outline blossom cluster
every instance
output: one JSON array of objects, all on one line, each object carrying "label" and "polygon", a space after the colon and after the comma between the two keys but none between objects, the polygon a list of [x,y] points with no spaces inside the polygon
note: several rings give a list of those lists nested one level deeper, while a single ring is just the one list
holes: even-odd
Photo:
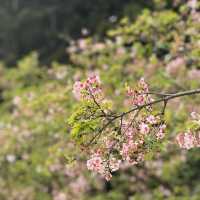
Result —
[{"label": "blossom cluster", "polygon": [[182,148],[186,149],[190,149],[196,147],[200,147],[200,131],[196,133],[194,133],[190,131],[183,133],[179,133],[176,138],[178,145]]},{"label": "blossom cluster", "polygon": [[137,87],[134,89],[130,88],[132,87],[127,87],[127,95],[129,98],[130,104],[133,105],[139,106],[144,104],[147,103],[151,102],[153,100],[148,93],[149,93],[149,89],[147,84],[144,80],[144,78],[141,78],[138,83]]},{"label": "blossom cluster", "polygon": [[[122,161],[132,165],[138,164],[138,163],[143,161],[146,154],[151,149],[148,149],[148,143],[147,138],[156,142],[160,142],[164,138],[166,126],[159,115],[154,115],[150,106],[148,106],[148,113],[142,112],[136,116],[137,111],[132,113],[124,119],[117,121],[116,126],[114,131],[113,126],[106,129],[103,140],[99,139],[96,143],[101,143],[95,147],[90,149],[92,153],[91,154],[90,158],[87,162],[87,168],[92,171],[101,174],[106,180],[110,180],[112,176],[112,172],[118,170]],[[102,95],[102,91],[99,78],[98,76],[91,76],[84,82],[79,82],[79,81],[74,84],[74,88],[73,92],[77,99],[86,100],[90,99],[95,101],[97,99]],[[127,93],[128,97],[131,101],[131,106],[138,106],[143,105],[149,103],[153,100],[149,92],[149,88],[147,84],[142,77],[135,88],[127,87]],[[105,119],[109,121],[109,116]],[[134,117],[134,120],[131,119]]]},{"label": "blossom cluster", "polygon": [[[150,138],[155,139],[156,142],[160,142],[164,138],[166,125],[162,123],[160,117],[151,115],[144,119],[142,118],[135,119],[135,123],[133,124],[130,122],[131,120],[124,121],[119,127],[121,130],[120,135],[114,136],[110,138],[106,136],[101,145],[100,149],[94,150],[90,158],[87,162],[87,166],[89,170],[96,172],[102,175],[106,180],[110,180],[112,176],[112,172],[117,171],[120,167],[120,163],[124,162],[130,165],[135,165],[143,161],[146,154],[150,150],[146,147],[147,143],[146,138]],[[113,151],[116,154],[112,154]]]},{"label": "blossom cluster", "polygon": [[[190,130],[188,131],[183,133],[179,133],[176,138],[176,140],[178,144],[181,148],[188,149],[190,149],[196,147],[200,147],[200,131],[198,127],[197,130],[192,130],[194,131]],[[192,119],[196,124],[200,126],[200,115],[198,113],[194,112],[192,112],[191,115]]]},{"label": "blossom cluster", "polygon": [[[90,157],[87,161],[87,168],[92,171],[101,174],[108,182],[112,177],[112,173],[118,170],[124,162],[129,165],[135,165],[145,160],[145,156],[150,152],[155,150],[163,141],[166,131],[166,125],[163,116],[163,112],[157,111],[152,105],[153,99],[148,86],[143,77],[141,78],[135,88],[127,87],[127,95],[131,104],[135,109],[131,110],[131,112],[127,112],[117,115],[116,112],[110,111],[106,112],[101,108],[104,115],[102,115],[102,124],[98,125],[99,129],[95,130],[91,135],[93,141],[95,137],[95,142],[90,146],[88,147],[87,152],[91,152]],[[89,99],[95,101],[102,95],[102,90],[99,78],[98,76],[91,76],[84,82],[76,82],[74,85],[74,94],[78,99],[87,100]],[[200,131],[194,134],[190,131],[179,134],[176,139],[180,147],[188,149],[195,147],[200,147]],[[191,113],[192,119],[199,124],[200,116],[196,113]],[[99,107],[101,107],[101,100],[100,103]]]},{"label": "blossom cluster", "polygon": [[150,115],[146,117],[146,118],[142,116],[138,118],[135,118],[134,125],[129,122],[123,124],[122,133],[124,138],[120,152],[122,156],[122,160],[127,161],[131,164],[137,164],[142,161],[144,160],[144,158],[145,154],[148,149],[146,149],[146,138],[151,138],[153,141],[154,139],[158,142],[164,138],[166,125],[164,124],[159,116]]},{"label": "blossom cluster", "polygon": [[82,82],[80,81],[76,81],[73,87],[73,93],[77,100],[85,99],[91,99],[93,95],[94,98],[99,98],[102,94],[102,92],[100,80],[98,76],[94,75],[93,75],[89,77],[88,77],[86,81]]},{"label": "blossom cluster", "polygon": [[119,160],[113,157],[108,160],[109,161],[104,160],[99,153],[96,153],[91,156],[91,157],[87,162],[87,168],[92,171],[99,173],[108,181],[112,178],[112,176],[111,172],[117,171],[118,170],[120,166],[121,160]]}]

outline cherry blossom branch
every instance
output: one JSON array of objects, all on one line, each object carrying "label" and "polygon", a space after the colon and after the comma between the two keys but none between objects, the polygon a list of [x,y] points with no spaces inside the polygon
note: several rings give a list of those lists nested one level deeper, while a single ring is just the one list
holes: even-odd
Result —
[{"label": "cherry blossom branch", "polygon": [[164,97],[161,98],[145,104],[136,106],[130,110],[121,114],[115,117],[118,118],[120,118],[118,117],[124,116],[130,113],[143,108],[156,104],[157,104],[161,102],[165,102],[165,108],[168,101],[173,99],[176,98],[184,96],[188,96],[198,94],[200,94],[200,87],[199,89],[184,91],[185,92],[180,92],[172,94],[169,94]]},{"label": "cherry blossom branch", "polygon": [[[164,115],[165,110],[168,102],[169,101],[175,98],[179,98],[180,97],[193,95],[198,94],[200,94],[200,88],[198,89],[185,91],[172,94],[155,93],[163,96],[162,98],[161,98],[148,103],[141,105],[139,105],[126,112],[124,112],[120,114],[115,116],[116,115],[110,116],[110,115],[108,116],[112,118],[107,118],[108,121],[89,142],[86,146],[88,146],[92,144],[95,140],[95,139],[101,135],[101,134],[111,123],[119,118],[121,119],[121,123],[119,124],[122,124],[122,120],[124,116],[129,114],[135,111],[139,110],[139,111],[146,107],[157,104],[161,102],[164,102],[164,105],[161,113],[159,114]],[[101,109],[105,117],[108,115]],[[94,95],[93,98],[93,99],[96,105],[97,100],[96,102]],[[150,91],[149,94],[152,94]],[[154,92],[153,94],[155,94]]]},{"label": "cherry blossom branch", "polygon": [[[73,126],[75,133],[80,132],[80,138],[83,134],[87,139],[80,143],[91,153],[90,158],[87,162],[87,166],[89,170],[100,173],[106,180],[110,180],[114,171],[118,170],[121,162],[124,161],[134,165],[145,160],[145,156],[148,156],[148,153],[154,152],[159,149],[165,135],[166,127],[164,116],[168,102],[173,99],[193,95],[200,94],[200,88],[194,90],[190,90],[174,93],[166,93],[150,92],[147,84],[142,77],[134,88],[126,86],[127,97],[129,102],[127,103],[133,107],[125,112],[115,112],[111,111],[107,100],[103,98],[104,96],[99,78],[96,76],[91,76],[84,82],[76,82],[74,85],[74,93],[76,98],[86,103],[83,114],[81,112],[77,112],[77,114],[82,115],[81,118],[73,117],[71,123]],[[178,135],[176,139],[180,147],[188,149],[195,147],[200,147],[200,133],[194,134],[190,131]],[[160,112],[154,112],[153,105],[163,103]],[[193,118],[200,124],[200,115],[196,114],[193,114]],[[151,95],[158,97],[154,100]],[[88,124],[90,127],[90,119],[91,121],[91,128],[88,129]],[[88,132],[93,132],[93,134],[88,134]],[[75,126],[77,122],[79,126]]]}]

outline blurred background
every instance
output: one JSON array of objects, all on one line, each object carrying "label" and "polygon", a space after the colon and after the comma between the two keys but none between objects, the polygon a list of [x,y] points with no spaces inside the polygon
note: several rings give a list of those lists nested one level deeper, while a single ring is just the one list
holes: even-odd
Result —
[{"label": "blurred background", "polygon": [[[200,200],[200,149],[193,149],[187,152],[178,148],[173,142],[166,142],[162,151],[138,166],[131,167],[123,166],[123,169],[116,173],[112,181],[107,182],[97,175],[92,174],[85,168],[86,159],[84,155],[80,155],[75,163],[74,158],[80,153],[70,138],[70,128],[66,121],[73,112],[76,102],[72,94],[72,88],[74,81],[82,79],[92,72],[99,74],[106,89],[107,95],[116,102],[116,107],[122,104],[124,83],[134,84],[141,76],[145,77],[152,90],[162,92],[173,92],[196,88],[200,88],[200,2],[196,0],[87,0],[83,1],[79,0],[1,0],[0,13],[0,153],[0,200],[128,200]],[[169,125],[165,141],[172,141],[178,131],[186,127],[186,121],[191,111],[200,111],[200,97],[188,97],[183,99],[177,99],[171,102],[166,113],[166,120]]]},{"label": "blurred background", "polygon": [[109,0],[109,2],[98,0],[94,3],[92,0],[86,0],[84,3],[79,0],[70,0],[66,1],[62,0],[43,0],[45,1],[33,0],[29,1],[23,0],[1,0],[0,16],[1,20],[0,37],[0,58],[9,63],[13,63],[24,55],[33,50],[37,50],[39,53],[42,61],[49,62],[53,60],[57,60],[67,62],[66,57],[65,49],[71,39],[76,39],[84,35],[95,35],[102,38],[105,34],[105,31],[124,15],[129,15],[132,19],[139,14],[143,8],[147,7],[152,8],[153,6],[151,0],[147,2],[145,0],[141,0],[137,2],[129,0],[124,1],[122,0]]}]

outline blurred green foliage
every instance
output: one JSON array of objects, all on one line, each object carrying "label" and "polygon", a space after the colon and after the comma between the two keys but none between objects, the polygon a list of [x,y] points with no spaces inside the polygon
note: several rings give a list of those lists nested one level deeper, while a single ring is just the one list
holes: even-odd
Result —
[{"label": "blurred green foliage", "polygon": [[115,103],[114,107],[121,110],[125,83],[132,85],[143,75],[153,91],[166,92],[171,92],[200,87],[200,71],[199,30],[199,12],[194,12],[185,4],[177,4],[173,8],[163,4],[162,0],[155,11],[145,10],[138,16],[136,22],[124,17],[115,29],[110,29],[104,39],[100,41],[93,37],[71,41],[68,50],[70,64],[63,65],[55,62],[47,66],[41,66],[38,57],[38,53],[33,52],[19,61],[15,67],[9,68],[2,64],[0,66],[0,140],[1,147],[0,152],[0,200],[104,200],[139,200],[148,199],[156,200],[164,199],[173,200],[199,200],[200,192],[200,177],[199,173],[200,159],[200,149],[195,149],[185,152],[177,148],[173,141],[177,131],[187,128],[186,120],[192,110],[199,111],[200,97],[189,97],[177,100],[170,103],[166,113],[166,119],[169,125],[166,139],[167,143],[160,153],[139,166],[123,169],[115,174],[113,180],[109,183],[104,182],[100,177],[91,175],[87,170],[85,164],[85,156],[74,144],[71,140],[68,121],[77,115],[73,112],[76,102],[72,94],[72,86],[75,81],[83,78],[92,72],[99,74],[102,80],[106,93]]}]

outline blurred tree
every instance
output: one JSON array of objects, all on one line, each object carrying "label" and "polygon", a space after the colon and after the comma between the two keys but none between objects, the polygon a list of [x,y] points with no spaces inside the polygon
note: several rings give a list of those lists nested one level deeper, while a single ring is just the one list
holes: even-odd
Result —
[{"label": "blurred tree", "polygon": [[95,2],[91,0],[85,0],[84,2],[80,0],[70,0],[66,1],[62,0],[42,0],[44,1],[34,0],[29,1],[23,0],[1,0],[0,17],[0,58],[11,65],[16,59],[33,50],[38,50],[43,61],[57,60],[66,61],[65,49],[66,45],[71,38],[76,38],[81,36],[81,32],[86,33],[88,29],[89,34],[93,34],[95,33],[102,36],[106,29],[110,27],[115,22],[116,18],[120,18],[121,16],[126,14],[130,16],[134,17],[145,7],[151,7],[152,1],[148,1],[143,0],[139,1],[125,0],[112,0],[108,1],[102,0],[96,0]]}]

